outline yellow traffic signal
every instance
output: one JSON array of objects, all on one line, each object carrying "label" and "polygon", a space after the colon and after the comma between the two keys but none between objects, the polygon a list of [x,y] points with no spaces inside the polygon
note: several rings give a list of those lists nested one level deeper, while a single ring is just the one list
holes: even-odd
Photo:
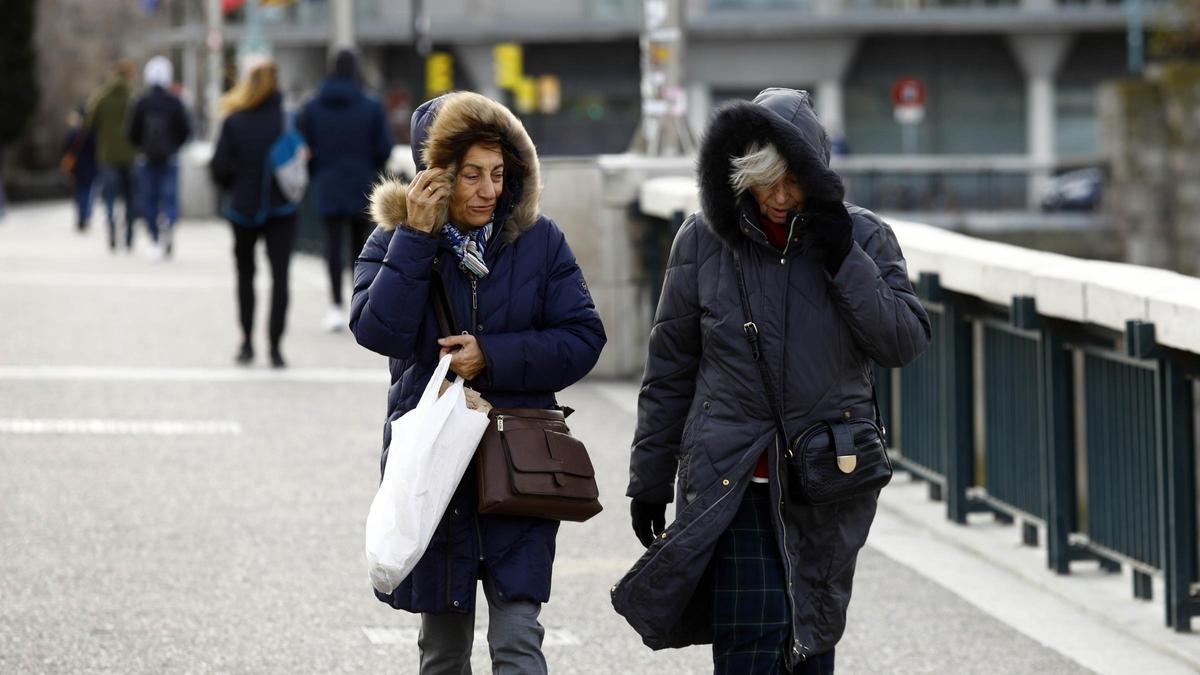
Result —
[{"label": "yellow traffic signal", "polygon": [[495,82],[498,87],[511,89],[517,86],[523,77],[523,49],[521,45],[516,43],[502,43],[496,45],[493,50],[494,70],[494,76]]},{"label": "yellow traffic signal", "polygon": [[426,59],[426,89],[427,97],[432,98],[454,89],[454,62],[453,55],[447,52],[433,52]]}]

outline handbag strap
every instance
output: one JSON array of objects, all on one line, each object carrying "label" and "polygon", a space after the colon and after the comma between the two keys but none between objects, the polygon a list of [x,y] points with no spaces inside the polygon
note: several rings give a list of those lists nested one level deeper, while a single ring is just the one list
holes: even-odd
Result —
[{"label": "handbag strap", "polygon": [[733,257],[744,321],[743,332],[750,346],[753,359],[758,366],[763,386],[772,412],[780,442],[787,446],[788,440],[784,422],[769,368],[762,356],[762,352],[759,343],[759,332],[757,326],[754,322],[739,255],[737,251],[733,249]]},{"label": "handbag strap", "polygon": [[[759,331],[752,314],[739,254],[736,250],[732,251],[744,321],[743,332],[751,348],[752,358],[758,365],[762,382],[775,422],[780,439],[786,448],[788,438],[782,414],[782,409],[778,400],[769,368],[762,356],[762,351],[759,345]],[[887,443],[887,431],[883,424],[879,407],[873,372],[869,372],[875,421],[883,438],[885,447]]]},{"label": "handbag strap", "polygon": [[439,258],[435,258],[431,276],[429,293],[440,332],[446,336],[458,334],[456,328],[457,323],[455,319],[443,278],[438,268]]}]

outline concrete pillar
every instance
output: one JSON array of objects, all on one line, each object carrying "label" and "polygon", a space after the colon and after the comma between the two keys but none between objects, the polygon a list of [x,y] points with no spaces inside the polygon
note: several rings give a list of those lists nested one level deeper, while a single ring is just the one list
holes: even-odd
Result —
[{"label": "concrete pillar", "polygon": [[841,75],[837,77],[829,77],[818,82],[815,94],[818,118],[832,137],[844,134],[845,127],[844,112],[844,100],[843,81]]},{"label": "concrete pillar", "polygon": [[501,100],[501,90],[495,85],[493,50],[493,45],[489,44],[458,45],[453,49],[459,66],[471,77],[471,83],[455,82],[456,89],[471,89],[494,100]]},{"label": "concrete pillar", "polygon": [[180,49],[180,81],[185,93],[185,102],[189,107],[194,106],[199,100],[200,74],[198,50],[203,47],[191,42],[187,42]]},{"label": "concrete pillar", "polygon": [[1009,45],[1026,78],[1027,144],[1027,154],[1034,167],[1029,176],[1028,189],[1028,204],[1031,209],[1039,208],[1041,195],[1051,177],[1056,156],[1055,125],[1055,86],[1054,79],[1071,43],[1072,35],[1009,35]]},{"label": "concrete pillar", "polygon": [[329,15],[330,34],[328,51],[331,55],[342,49],[353,49],[356,45],[354,30],[354,9],[352,0],[330,0]]},{"label": "concrete pillar", "polygon": [[688,107],[688,123],[697,140],[701,138],[707,126],[707,122],[712,108],[712,88],[705,82],[692,82],[687,85]]}]

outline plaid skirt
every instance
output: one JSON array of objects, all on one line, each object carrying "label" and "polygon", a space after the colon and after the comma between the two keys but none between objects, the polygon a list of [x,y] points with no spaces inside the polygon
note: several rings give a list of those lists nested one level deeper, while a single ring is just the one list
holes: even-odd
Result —
[{"label": "plaid skirt", "polygon": [[[717,542],[711,570],[713,585],[713,647],[714,675],[776,675],[787,673],[784,656],[790,643],[791,616],[783,564],[771,523],[771,502],[768,485],[752,483],[730,526]],[[792,675],[829,675],[833,674],[834,652],[812,656],[792,671]]]}]

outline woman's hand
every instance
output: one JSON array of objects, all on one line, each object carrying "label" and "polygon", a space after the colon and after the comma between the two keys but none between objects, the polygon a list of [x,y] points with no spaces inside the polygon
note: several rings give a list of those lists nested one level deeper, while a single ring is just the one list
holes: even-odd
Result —
[{"label": "woman's hand", "polygon": [[439,359],[447,354],[453,354],[450,369],[465,380],[472,380],[486,368],[486,361],[475,335],[458,335],[441,338],[437,341],[442,348],[439,355]]},{"label": "woman's hand", "polygon": [[409,186],[407,193],[407,203],[408,227],[431,234],[440,223],[436,222],[444,204],[450,196],[450,179],[452,174],[445,169],[435,167],[418,172]]}]

